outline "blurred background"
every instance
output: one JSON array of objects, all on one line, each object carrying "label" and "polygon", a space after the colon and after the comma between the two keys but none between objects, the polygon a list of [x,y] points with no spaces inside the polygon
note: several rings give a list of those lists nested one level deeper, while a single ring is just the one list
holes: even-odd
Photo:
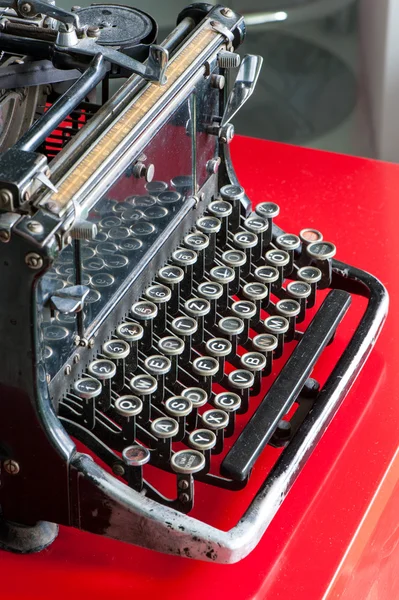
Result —
[{"label": "blurred background", "polygon": [[[261,54],[265,60],[255,95],[244,109],[240,111],[235,121],[236,131],[241,134],[344,153],[399,162],[397,111],[396,106],[399,95],[399,37],[396,33],[399,26],[399,0],[227,0],[223,3],[245,16],[247,24],[247,38],[240,52]],[[177,14],[191,0],[129,0],[133,5],[151,14],[159,23],[161,41],[175,24]],[[57,0],[63,7],[70,8],[77,0]]]}]

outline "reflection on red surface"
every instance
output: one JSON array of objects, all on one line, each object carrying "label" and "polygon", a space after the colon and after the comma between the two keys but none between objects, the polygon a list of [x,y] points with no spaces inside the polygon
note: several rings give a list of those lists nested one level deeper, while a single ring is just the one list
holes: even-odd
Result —
[{"label": "reflection on red surface", "polygon": [[[382,334],[367,364],[257,548],[249,557],[236,565],[224,566],[165,556],[67,528],[61,528],[60,536],[53,546],[39,555],[15,556],[2,553],[2,593],[4,598],[37,598],[156,599],[273,599],[320,600],[331,586],[328,598],[338,598],[391,600],[399,596],[399,580],[394,575],[398,557],[397,500],[399,496],[396,465],[388,476],[382,503],[368,527],[358,529],[372,500],[379,505],[375,494],[398,448],[399,432],[399,405],[397,401],[399,350],[395,335],[398,331],[398,284],[397,269],[399,254],[396,225],[398,215],[397,192],[399,184],[399,166],[240,138],[233,142],[233,156],[239,177],[253,201],[274,200],[282,206],[279,222],[283,228],[294,233],[304,227],[316,227],[337,244],[339,258],[372,272],[387,286],[391,296],[390,314]],[[228,522],[228,509],[217,503],[217,509]],[[338,346],[328,347],[332,360]],[[362,543],[357,551],[356,542],[361,537]],[[372,565],[378,556],[378,570]],[[212,508],[213,495],[211,490],[209,501]]]}]

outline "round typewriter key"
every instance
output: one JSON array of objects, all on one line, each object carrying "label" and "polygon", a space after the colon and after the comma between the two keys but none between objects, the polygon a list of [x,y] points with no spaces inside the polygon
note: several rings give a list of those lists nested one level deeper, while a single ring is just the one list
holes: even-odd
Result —
[{"label": "round typewriter key", "polygon": [[75,267],[72,265],[64,265],[60,264],[62,265],[56,267],[56,274],[61,277],[67,278],[69,276],[75,277]]},{"label": "round typewriter key", "polygon": [[129,262],[128,258],[126,256],[119,254],[111,254],[104,258],[105,263],[107,267],[114,270],[121,269],[127,266]]},{"label": "round typewriter key", "polygon": [[169,211],[164,207],[156,205],[149,208],[147,208],[144,212],[144,216],[148,221],[153,222],[160,221],[164,219],[169,215]]},{"label": "round typewriter key", "polygon": [[278,338],[271,334],[259,334],[252,339],[252,345],[255,351],[263,353],[265,357],[266,361],[265,366],[263,370],[263,375],[266,376],[271,374],[273,365],[273,351],[277,348],[278,344]]},{"label": "round typewriter key", "polygon": [[121,214],[127,210],[130,210],[131,208],[131,204],[125,201],[126,202],[118,202],[113,206],[112,210],[117,214]]},{"label": "round typewriter key", "polygon": [[312,263],[321,270],[322,276],[318,287],[321,289],[325,289],[331,285],[332,275],[332,259],[336,253],[336,246],[330,242],[324,241],[309,244],[306,249],[308,256],[312,259]]},{"label": "round typewriter key", "polygon": [[274,358],[279,358],[282,356],[284,345],[284,337],[287,332],[289,328],[289,321],[285,317],[276,315],[265,318],[264,325],[267,332],[277,337],[278,344],[274,354]]},{"label": "round typewriter key", "polygon": [[162,284],[155,284],[148,287],[145,292],[145,297],[152,302],[157,305],[158,309],[158,314],[154,323],[154,327],[156,332],[160,334],[164,333],[166,328],[167,314],[167,307],[172,297],[172,292],[170,288]]},{"label": "round typewriter key", "polygon": [[186,301],[184,306],[184,310],[188,315],[196,320],[197,324],[197,331],[193,337],[193,345],[200,345],[203,343],[204,335],[204,319],[209,313],[211,309],[211,305],[206,299],[200,298],[191,298]]},{"label": "round typewriter key", "polygon": [[299,303],[300,307],[300,311],[297,317],[297,323],[301,323],[305,318],[307,301],[311,294],[312,290],[310,284],[303,281],[293,281],[288,283],[286,289],[288,297],[295,299]]},{"label": "round typewriter key", "polygon": [[280,209],[278,205],[272,202],[262,202],[257,205],[255,209],[256,214],[261,217],[267,219],[269,227],[267,231],[264,235],[264,243],[267,247],[270,243],[272,238],[273,223],[273,219],[279,215]]},{"label": "round typewriter key", "polygon": [[168,185],[166,182],[162,181],[154,181],[146,183],[145,187],[148,193],[153,196],[156,197],[161,193],[167,190],[168,189]]},{"label": "round typewriter key", "polygon": [[171,179],[170,183],[172,187],[179,191],[183,195],[187,195],[192,193],[193,187],[193,176],[190,174],[186,175],[180,175],[175,177]]},{"label": "round typewriter key", "polygon": [[220,219],[221,223],[221,228],[217,236],[218,246],[223,250],[226,245],[228,240],[229,222],[229,218],[232,213],[232,206],[228,202],[221,200],[217,200],[210,203],[208,207],[208,212],[214,217]]},{"label": "round typewriter key", "polygon": [[136,435],[136,418],[142,411],[143,407],[143,403],[138,397],[130,395],[120,396],[116,401],[114,407],[115,411],[121,418],[122,435],[124,440],[130,443],[134,442]]},{"label": "round typewriter key", "polygon": [[244,330],[240,335],[239,340],[240,344],[245,345],[248,339],[249,335],[249,331],[251,322],[257,317],[257,308],[255,304],[247,300],[239,301],[233,303],[231,307],[231,311],[234,316],[242,320],[244,324]]},{"label": "round typewriter key", "polygon": [[[84,272],[81,275],[80,281],[80,285],[89,286],[91,285],[91,277],[88,273]],[[67,283],[69,285],[76,285],[76,276],[75,274],[68,276]],[[87,304],[87,297],[86,295],[84,302],[84,304]],[[60,279],[60,283],[64,283],[61,281]],[[62,287],[66,287],[65,285]]]},{"label": "round typewriter key", "polygon": [[165,376],[170,372],[171,368],[171,361],[166,356],[160,355],[153,355],[146,358],[144,362],[144,366],[145,370],[149,372],[157,381],[157,389],[154,395],[153,399],[155,403],[159,405],[163,401],[165,389]]},{"label": "round typewriter key", "polygon": [[188,429],[194,429],[197,427],[198,413],[198,408],[204,406],[208,401],[208,396],[205,390],[201,388],[195,387],[190,387],[182,390],[180,395],[190,400],[193,408],[192,411],[188,417],[187,420]]},{"label": "round typewriter key", "polygon": [[169,372],[167,376],[167,379],[170,385],[173,386],[177,380],[178,376],[178,357],[184,352],[185,344],[183,340],[177,337],[171,336],[166,337],[162,338],[158,341],[158,348],[164,355],[168,356],[171,363],[171,367]]},{"label": "round typewriter key", "polygon": [[246,264],[242,267],[241,272],[243,278],[247,277],[250,273],[252,258],[252,250],[256,248],[259,243],[258,236],[254,233],[250,231],[244,231],[234,234],[232,243],[235,247],[245,252],[247,259]]},{"label": "round typewriter key", "polygon": [[179,426],[177,421],[170,417],[161,417],[152,421],[150,429],[152,434],[158,439],[158,454],[161,461],[169,461],[171,456],[172,444],[172,439],[179,433]]},{"label": "round typewriter key", "polygon": [[97,246],[95,251],[93,248],[87,246],[83,246],[80,248],[80,252],[81,260],[89,259],[93,257],[97,253]]},{"label": "round typewriter key", "polygon": [[218,301],[223,295],[223,287],[221,284],[214,282],[203,282],[198,285],[197,290],[198,296],[207,300],[210,302],[211,309],[206,318],[206,322],[211,329],[215,325],[217,318],[217,314],[219,309],[218,305]]},{"label": "round typewriter key", "polygon": [[202,415],[202,420],[204,427],[211,430],[215,432],[216,436],[216,443],[212,453],[218,454],[223,451],[224,437],[224,429],[228,426],[229,422],[229,417],[227,413],[223,410],[217,409],[216,408],[205,411]]},{"label": "round typewriter key", "polygon": [[86,400],[93,399],[99,396],[102,391],[102,387],[101,383],[97,379],[89,377],[84,377],[75,381],[73,388],[75,394],[79,397]]},{"label": "round typewriter key", "polygon": [[94,289],[91,289],[87,295],[85,297],[84,301],[84,305],[90,304],[94,304],[100,300],[101,299],[101,295],[99,291]]},{"label": "round typewriter key", "polygon": [[242,251],[238,250],[229,250],[224,252],[221,257],[221,261],[226,265],[234,269],[235,273],[235,280],[230,283],[229,291],[230,295],[236,295],[239,291],[240,287],[241,269],[247,262],[247,258],[246,254]]},{"label": "round typewriter key", "polygon": [[44,328],[43,335],[45,341],[52,342],[59,342],[66,339],[70,335],[70,331],[66,328],[58,325],[49,325]]},{"label": "round typewriter key", "polygon": [[180,299],[180,285],[184,278],[184,272],[182,268],[177,266],[171,265],[166,265],[158,271],[157,277],[162,283],[167,285],[171,291],[171,298],[168,304],[168,313],[175,316],[179,309]]},{"label": "round typewriter key", "polygon": [[114,389],[118,392],[122,390],[125,384],[125,376],[126,372],[125,365],[125,359],[130,355],[130,346],[128,342],[121,339],[112,339],[105,342],[102,347],[102,354],[115,363],[116,369],[116,374],[113,383]]},{"label": "round typewriter key", "polygon": [[236,394],[232,392],[224,392],[216,395],[213,402],[215,407],[219,409],[223,410],[227,413],[229,418],[229,422],[225,430],[225,437],[230,437],[234,433],[236,417],[236,412],[240,409],[241,405],[241,398]]},{"label": "round typewriter key", "polygon": [[105,265],[104,261],[101,257],[95,256],[89,259],[83,260],[82,264],[82,268],[87,271],[91,273],[94,273],[99,271],[103,269]]},{"label": "round typewriter key", "polygon": [[288,319],[289,323],[289,327],[287,332],[285,336],[285,341],[292,341],[295,336],[296,321],[297,317],[300,313],[301,308],[299,303],[295,299],[288,298],[277,301],[275,308],[277,313],[283,316]]},{"label": "round typewriter key", "polygon": [[164,191],[158,195],[158,202],[161,206],[166,208],[172,212],[173,214],[177,209],[181,203],[183,198],[182,195],[175,191]]},{"label": "round typewriter key", "polygon": [[118,242],[122,241],[130,237],[130,229],[124,226],[119,226],[121,227],[114,227],[108,230],[108,236],[109,240],[115,241]]},{"label": "round typewriter key", "polygon": [[[102,258],[110,254],[114,254],[118,252],[119,248],[118,245],[113,242],[107,241],[106,242],[102,242],[96,245],[96,254]],[[91,247],[86,249],[91,250]],[[88,257],[86,258],[90,258],[92,257]],[[94,257],[94,252],[93,255]]]},{"label": "round typewriter key", "polygon": [[205,461],[204,457],[200,452],[193,450],[187,449],[174,453],[171,459],[171,466],[173,471],[179,474],[184,474],[188,475],[198,473],[196,472],[202,471],[205,466]]},{"label": "round typewriter key", "polygon": [[255,263],[258,263],[261,259],[264,253],[267,249],[267,246],[265,242],[265,235],[269,228],[269,225],[267,220],[254,213],[245,220],[243,225],[246,230],[256,234],[258,238],[258,242],[257,246],[253,249],[252,254],[252,258]]},{"label": "round typewriter key", "polygon": [[[74,265],[75,260],[74,257],[73,253],[65,253],[65,252],[66,247],[60,254],[57,259],[56,264],[58,265],[69,266]],[[83,258],[89,258],[94,255],[94,251],[93,250],[91,256],[85,257]],[[91,250],[93,249],[87,248],[87,250]]]},{"label": "round typewriter key", "polygon": [[292,272],[294,267],[294,259],[295,251],[299,249],[301,244],[300,238],[294,234],[285,233],[277,237],[276,242],[277,247],[281,250],[286,251],[289,255],[289,262],[287,266],[284,271],[285,276],[289,276]]},{"label": "round typewriter key", "polygon": [[130,345],[130,352],[126,360],[126,367],[129,372],[133,373],[137,369],[138,363],[138,343],[142,338],[144,334],[144,329],[139,323],[131,322],[123,322],[116,328],[116,336]]},{"label": "round typewriter key", "polygon": [[48,360],[53,354],[53,351],[51,347],[45,345],[43,355],[44,360]]},{"label": "round typewriter key", "polygon": [[205,270],[205,262],[206,250],[209,246],[209,240],[208,236],[203,233],[199,231],[188,234],[184,239],[184,246],[193,250],[197,252],[198,258],[194,268],[194,274],[197,281],[203,279],[204,274]]},{"label": "round typewriter key", "polygon": [[78,397],[84,400],[83,405],[83,420],[86,427],[90,430],[94,428],[95,424],[95,398],[99,398],[103,393],[102,384],[97,379],[89,377],[84,377],[75,381],[73,388],[73,393]]},{"label": "round typewriter key", "polygon": [[243,332],[245,327],[244,323],[241,318],[233,317],[225,317],[218,321],[218,328],[221,334],[225,336],[230,341],[232,349],[231,350],[231,355],[232,357],[236,356],[237,352],[238,338]]},{"label": "round typewriter key", "polygon": [[57,322],[70,328],[71,326],[76,324],[77,320],[77,316],[76,313],[71,313],[65,314],[57,312],[56,317]]},{"label": "round typewriter key", "polygon": [[279,272],[277,268],[272,266],[262,266],[256,268],[254,272],[254,278],[258,281],[264,284],[268,289],[268,296],[262,304],[262,307],[266,310],[269,304],[269,300],[273,284],[278,284],[279,276]]},{"label": "round typewriter key", "polygon": [[297,273],[298,279],[307,283],[311,286],[311,293],[308,298],[307,303],[307,308],[312,308],[315,304],[316,299],[317,285],[320,281],[322,277],[322,271],[316,267],[311,266],[307,266],[299,269]]},{"label": "round typewriter key", "polygon": [[259,323],[261,316],[261,310],[262,306],[268,304],[268,294],[269,294],[267,286],[265,284],[258,282],[251,283],[245,284],[242,290],[242,295],[247,299],[254,303],[256,307],[256,314],[252,320],[252,326],[255,327]]},{"label": "round typewriter key", "polygon": [[190,433],[188,440],[188,445],[194,449],[203,453],[205,459],[205,463],[204,472],[209,472],[210,466],[211,450],[215,447],[216,443],[216,435],[212,430],[208,429],[196,429]]},{"label": "round typewriter key", "polygon": [[229,218],[230,231],[234,232],[238,230],[240,226],[240,218],[242,210],[242,201],[245,196],[245,190],[241,186],[232,184],[224,185],[220,190],[220,194],[222,199],[230,204],[232,208],[232,213],[230,219]]},{"label": "round typewriter key", "polygon": [[174,441],[182,441],[185,435],[186,425],[186,418],[191,414],[193,407],[191,402],[188,398],[181,396],[174,396],[167,399],[164,405],[166,413],[170,416],[176,419],[179,425],[179,430],[177,435],[175,436]]},{"label": "round typewriter key", "polygon": [[184,273],[184,278],[181,284],[182,293],[184,298],[192,294],[193,277],[193,266],[197,261],[198,256],[195,250],[183,248],[178,248],[172,255],[172,261],[177,265],[183,269]]},{"label": "round typewriter key", "polygon": [[157,389],[157,382],[155,378],[147,374],[135,375],[131,380],[129,384],[130,388],[134,394],[140,397],[143,403],[143,410],[140,416],[143,422],[147,424],[151,417],[151,405],[152,395],[156,393]]},{"label": "round typewriter key", "polygon": [[136,252],[137,251],[141,249],[143,245],[142,241],[132,237],[121,242],[119,242],[119,248],[122,252],[127,254]]},{"label": "round typewriter key", "polygon": [[147,352],[152,348],[153,342],[153,327],[154,321],[158,314],[158,308],[153,302],[147,301],[138,301],[132,305],[131,310],[132,318],[139,321],[143,328],[144,334],[139,343],[139,347],[143,352]]},{"label": "round typewriter key", "polygon": [[232,351],[232,346],[229,340],[222,338],[211,338],[206,342],[205,349],[208,354],[218,360],[219,367],[217,372],[214,377],[214,382],[221,382],[224,376],[225,362],[225,357],[230,355]]},{"label": "round typewriter key", "polygon": [[115,279],[111,274],[107,273],[98,273],[93,275],[92,274],[91,281],[93,287],[98,288],[105,288],[110,287],[115,283]]},{"label": "round typewriter key", "polygon": [[218,373],[219,367],[219,363],[215,358],[207,356],[201,356],[194,359],[192,366],[192,370],[195,375],[199,378],[199,382],[201,386],[207,392],[208,398],[211,394],[212,388],[212,378]]},{"label": "round typewriter key", "polygon": [[301,230],[299,236],[301,240],[305,247],[311,243],[324,241],[323,240],[323,234],[319,231],[315,229],[311,228],[306,228]]},{"label": "round typewriter key", "polygon": [[241,356],[240,361],[242,368],[254,372],[254,383],[253,387],[251,391],[251,395],[257,395],[260,393],[261,389],[262,373],[266,366],[266,359],[264,354],[256,352],[247,352]]},{"label": "round typewriter key", "polygon": [[154,225],[146,221],[141,221],[139,220],[133,224],[130,228],[131,235],[135,237],[144,238],[149,238],[156,233],[156,229]]},{"label": "round typewriter key", "polygon": [[[99,223],[100,227],[107,230],[111,229],[111,228],[115,227],[119,227],[122,223],[120,218],[117,216],[110,215],[103,218]],[[98,238],[98,236],[96,236],[96,241]]]},{"label": "round typewriter key", "polygon": [[143,196],[136,196],[129,201],[130,204],[136,208],[140,210],[143,210],[153,206],[156,205],[156,198],[150,195],[145,195]]},{"label": "round typewriter key", "polygon": [[219,300],[218,305],[218,310],[222,313],[226,311],[228,306],[228,302],[230,290],[230,283],[234,281],[236,276],[234,269],[227,266],[224,265],[213,267],[210,271],[209,275],[212,282],[220,283],[223,287],[223,294]]},{"label": "round typewriter key", "polygon": [[88,374],[101,381],[103,387],[101,396],[99,399],[101,407],[104,411],[108,411],[111,405],[111,390],[112,380],[116,373],[116,366],[112,361],[105,359],[96,359],[91,362],[88,367]]},{"label": "round typewriter key", "polygon": [[187,364],[191,359],[192,337],[197,331],[198,326],[196,320],[190,317],[182,316],[174,319],[171,324],[171,331],[178,336],[182,337],[184,341],[185,347],[180,359],[180,364],[183,366]]},{"label": "round typewriter key", "polygon": [[129,227],[130,230],[130,228],[134,223],[144,218],[144,214],[141,210],[134,208],[131,206],[129,210],[124,211],[120,216],[122,222],[122,226]]},{"label": "round typewriter key", "polygon": [[248,411],[249,405],[249,400],[250,390],[254,385],[255,378],[253,373],[250,371],[242,369],[238,369],[231,372],[228,376],[228,387],[240,396],[241,400],[241,406],[238,412],[242,414]]},{"label": "round typewriter key", "polygon": [[206,257],[205,260],[206,266],[209,267],[213,264],[215,258],[216,246],[216,240],[217,234],[221,231],[222,224],[221,220],[216,217],[212,216],[205,216],[200,218],[196,221],[196,225],[197,229],[208,236],[209,240],[209,245],[205,252]]},{"label": "round typewriter key", "polygon": [[129,487],[139,492],[141,492],[143,488],[143,466],[149,462],[151,457],[150,451],[146,448],[138,444],[135,444],[123,449],[122,454],[122,458],[127,469],[127,479]]}]

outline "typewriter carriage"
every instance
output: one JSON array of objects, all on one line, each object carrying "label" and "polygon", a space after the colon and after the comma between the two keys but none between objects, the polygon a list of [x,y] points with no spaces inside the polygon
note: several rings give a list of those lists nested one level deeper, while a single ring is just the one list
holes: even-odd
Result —
[{"label": "typewriter carriage", "polygon": [[[159,86],[159,103],[138,119],[109,155],[99,152],[99,162],[92,179],[83,179],[77,188],[73,203],[62,201],[62,183],[79,176],[79,164],[95,153],[96,144],[107,136],[154,84],[147,85],[141,78],[130,79],[83,127],[50,163],[51,183],[32,147],[31,171],[24,176],[30,182],[40,173],[27,201],[21,180],[1,183],[4,191],[16,182],[19,210],[3,212],[0,218],[3,247],[2,275],[7,284],[0,289],[0,304],[8,310],[1,327],[4,358],[1,373],[2,424],[1,431],[3,462],[1,501],[5,532],[2,546],[17,551],[34,551],[52,542],[57,529],[41,521],[66,524],[168,553],[217,562],[234,562],[246,556],[255,546],[284,499],[303,464],[339,406],[376,339],[387,310],[388,298],[382,285],[370,275],[333,260],[333,274],[332,287],[369,297],[367,310],[352,339],[302,424],[287,444],[239,523],[227,532],[176,511],[173,503],[165,502],[148,486],[146,497],[99,466],[89,455],[77,452],[70,435],[80,439],[120,476],[124,467],[118,454],[111,454],[105,441],[93,441],[93,436],[71,418],[78,405],[59,403],[76,379],[87,371],[88,365],[102,350],[102,346],[121,322],[174,250],[226,184],[238,185],[230,159],[228,146],[219,134],[226,108],[225,91],[214,76],[228,75],[228,69],[219,69],[217,54],[238,44],[244,32],[243,19],[228,9],[203,4],[190,6],[180,15],[178,28],[169,36],[170,65],[177,64],[191,44],[203,34],[208,36],[174,83],[167,97]],[[108,216],[116,202],[139,195],[143,204],[150,165],[155,165],[155,178],[172,183],[170,191],[180,196],[177,209],[172,209],[162,227],[149,234],[150,241],[129,267],[123,268],[119,287],[115,276],[109,295],[104,284],[96,286],[104,294],[102,306],[84,315],[81,310],[69,321],[68,311],[57,325],[55,302],[77,300],[57,288],[59,277],[68,279],[67,285],[85,285],[85,274],[97,272],[84,269],[84,249],[91,249],[91,240],[80,241],[79,218],[88,230]],[[250,95],[256,80],[259,61],[248,61],[229,104],[231,112]],[[47,359],[42,329],[47,321],[53,333],[68,329],[68,343],[53,336],[54,344]],[[49,127],[50,119],[43,119],[41,136],[35,138],[29,131],[16,148],[34,144]],[[26,524],[37,537],[18,537],[18,526],[8,527],[7,520]],[[242,219],[250,213],[250,201],[245,195],[240,201]],[[56,117],[72,109],[67,103]],[[273,239],[282,233],[273,225]],[[6,173],[3,160],[0,171],[3,180]],[[131,210],[151,210],[151,204]],[[170,147],[177,151],[165,159]],[[124,238],[114,238],[120,246]],[[120,268],[114,261],[114,273]]]}]

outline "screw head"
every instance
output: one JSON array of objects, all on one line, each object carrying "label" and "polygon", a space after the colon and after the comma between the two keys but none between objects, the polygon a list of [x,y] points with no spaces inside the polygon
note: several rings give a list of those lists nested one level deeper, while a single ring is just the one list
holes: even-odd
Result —
[{"label": "screw head", "polygon": [[100,28],[97,26],[89,26],[87,29],[87,36],[90,37],[99,37],[101,32]]},{"label": "screw head", "polygon": [[28,253],[25,257],[25,262],[29,268],[36,270],[41,269],[43,266],[43,260],[42,258],[39,254],[31,252],[33,253]]},{"label": "screw head", "polygon": [[33,234],[34,234],[38,235],[43,233],[44,232],[44,228],[42,224],[40,222],[36,221],[32,221],[27,224],[27,229]]},{"label": "screw head", "polygon": [[10,237],[11,237],[9,232],[4,230],[0,231],[0,241],[4,243],[6,243],[10,241]]},{"label": "screw head", "polygon": [[234,12],[229,8],[227,7],[225,7],[221,9],[221,14],[226,17],[231,18],[233,15],[234,17]]},{"label": "screw head", "polygon": [[29,3],[26,3],[22,4],[20,9],[22,13],[27,14],[29,14],[30,13],[32,9],[32,5]]},{"label": "screw head", "polygon": [[13,197],[13,196],[10,190],[5,189],[1,189],[0,192],[0,205],[7,206],[11,204]]},{"label": "screw head", "polygon": [[52,201],[49,201],[45,203],[45,208],[51,212],[56,212],[57,210],[57,205],[56,203]]},{"label": "screw head", "polygon": [[19,473],[20,469],[19,463],[12,459],[8,459],[3,462],[4,469],[7,473],[11,475],[15,475]]},{"label": "screw head", "polygon": [[112,470],[114,474],[118,476],[122,476],[125,474],[125,470],[124,466],[118,463],[116,463],[112,465]]},{"label": "screw head", "polygon": [[72,370],[70,365],[66,365],[65,370],[64,368],[64,373],[66,376],[70,375],[70,374]]}]

